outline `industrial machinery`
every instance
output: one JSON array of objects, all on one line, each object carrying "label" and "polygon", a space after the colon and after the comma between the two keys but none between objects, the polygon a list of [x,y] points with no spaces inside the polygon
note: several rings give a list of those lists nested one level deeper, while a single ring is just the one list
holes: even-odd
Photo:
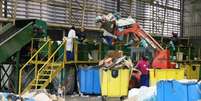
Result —
[{"label": "industrial machinery", "polygon": [[96,19],[97,22],[101,22],[102,26],[101,27],[105,29],[108,33],[114,33],[117,37],[121,35],[127,35],[132,34],[131,36],[135,37],[133,39],[137,37],[138,39],[142,40],[142,39],[146,41],[149,45],[154,48],[155,52],[155,57],[152,62],[152,67],[155,68],[170,68],[172,67],[170,61],[170,54],[169,50],[163,49],[163,47],[150,35],[145,31],[143,29],[139,24],[140,23],[135,22],[135,20],[131,18],[122,18],[120,19],[115,16],[117,15],[109,14],[108,15],[100,16],[99,15]]}]

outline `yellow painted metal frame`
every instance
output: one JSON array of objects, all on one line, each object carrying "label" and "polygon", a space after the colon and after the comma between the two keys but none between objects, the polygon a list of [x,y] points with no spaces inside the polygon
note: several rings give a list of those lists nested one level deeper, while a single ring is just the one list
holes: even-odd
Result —
[{"label": "yellow painted metal frame", "polygon": [[[50,40],[46,40],[48,41],[44,43],[46,44],[43,44],[41,48],[27,61],[29,62],[26,62],[20,70],[19,75],[19,87],[18,94],[22,93],[21,92],[22,82],[22,71],[30,64],[32,60],[36,57],[36,62],[38,58],[38,55],[43,48],[50,42]],[[35,75],[37,75],[37,72],[35,71]],[[37,68],[37,65],[34,67]],[[38,69],[34,69],[36,70]]]},{"label": "yellow painted metal frame", "polygon": [[[35,89],[39,89],[36,87],[39,85],[42,87],[40,88],[44,88],[52,81],[52,77],[53,79],[61,70],[64,66],[65,65],[66,55],[65,46],[66,48],[66,41],[63,41],[57,49],[52,53],[51,46],[52,42],[51,40],[47,40],[40,48],[29,60],[20,70],[19,81],[19,90],[18,92],[20,96],[21,94],[30,90],[31,90],[33,84],[35,87]],[[35,77],[28,85],[28,87],[27,85],[23,91],[22,90],[22,77],[23,73],[22,72],[26,67],[26,66],[30,64],[35,64],[34,68],[35,70]],[[43,73],[41,72],[49,69],[49,65],[51,67],[49,77],[46,83],[45,81],[44,84],[38,84],[39,76],[40,75]],[[38,60],[38,55],[41,51],[42,50],[43,50],[45,46],[47,46],[48,44],[48,60],[46,61],[42,61]],[[63,46],[64,48],[64,54],[61,55],[64,55],[62,60],[58,62],[57,63],[57,59],[55,62],[55,57],[54,57],[56,54]],[[41,66],[39,70],[38,64],[42,64],[42,68]],[[55,71],[53,71],[54,66],[55,67],[57,67]],[[31,46],[33,50],[33,40],[32,42],[32,46]]]},{"label": "yellow painted metal frame", "polygon": [[[62,43],[56,50],[55,52],[54,50],[54,53],[50,55],[50,57],[48,59],[40,69],[39,69],[37,74],[39,74],[43,71],[41,70],[45,70],[43,69],[48,68],[48,63],[49,65],[51,61],[52,63],[51,64],[51,70],[54,68],[53,67],[53,65],[55,61],[54,62],[54,57],[55,55],[63,45],[65,46],[65,44],[64,43],[66,42]],[[51,76],[53,75],[57,76],[55,75],[61,70],[57,70],[57,72],[53,72],[51,71],[51,72],[50,75],[50,79],[47,81],[50,81],[41,87],[44,88],[48,85],[46,84],[48,84],[53,80],[51,79],[55,77]],[[58,63],[61,65],[57,68],[63,68],[65,63],[64,62],[65,59],[64,58],[62,63]],[[38,83],[39,76],[37,75],[37,80],[36,80]],[[37,88],[37,84],[36,82],[36,86]],[[52,61],[51,60],[52,58]]]},{"label": "yellow painted metal frame", "polygon": [[101,44],[99,44],[98,53],[99,53],[98,60],[94,61],[88,60],[90,61],[82,61],[78,60],[78,50],[79,52],[78,48],[78,44],[76,40],[77,39],[73,39],[73,43],[74,49],[73,47],[74,51],[74,60],[70,61],[65,61],[65,64],[78,64],[76,63],[85,64],[91,64],[98,63],[101,59],[101,48],[102,48]]},{"label": "yellow painted metal frame", "polygon": [[[52,40],[48,39],[49,40],[38,38],[32,38],[31,43],[31,58],[33,56],[34,48],[34,42],[38,41],[41,42],[45,42],[43,45],[46,44],[44,45],[50,44],[50,41]],[[42,49],[45,48],[45,46],[43,47],[43,46],[40,47],[41,49],[40,51],[38,50],[37,49],[38,53],[41,52]],[[47,42],[48,40],[48,43],[45,43]]]},{"label": "yellow painted metal frame", "polygon": [[[66,58],[66,40],[64,40],[56,50],[52,53],[51,47],[52,43],[52,41],[50,40],[46,40],[46,41],[34,54],[33,49],[34,41],[36,40],[41,41],[45,41],[42,39],[36,38],[32,40],[31,47],[31,57],[28,62],[23,65],[24,66],[20,69],[19,78],[19,92],[18,90],[19,95],[32,89],[33,86],[31,85],[34,85],[35,89],[38,89],[38,86],[40,86],[39,90],[40,89],[44,89],[52,80],[62,69],[63,67],[64,69],[65,64],[78,64],[76,63],[85,64],[94,64],[98,63],[101,58],[100,54],[97,61],[79,61],[78,58],[78,44],[75,39],[73,40],[74,52],[74,60],[70,61],[67,61]],[[22,90],[22,77],[23,73],[21,72],[30,64],[35,64],[34,69],[35,69],[34,76],[35,74],[35,78]],[[39,79],[40,81],[39,75],[43,73],[43,71],[49,70],[47,69],[53,70],[56,66],[56,70],[54,71],[50,71],[49,77],[46,83],[45,81],[44,84],[39,84]],[[48,46],[48,58],[46,61],[42,60],[39,60],[38,57],[39,53],[46,47],[44,46]],[[54,57],[56,54],[63,46],[64,50],[63,55],[63,60],[61,61],[55,61],[55,59]],[[101,49],[101,44],[99,44],[99,48],[98,53],[100,53]],[[43,66],[39,68],[39,64]],[[49,68],[50,67],[52,68]]]},{"label": "yellow painted metal frame", "polygon": [[[57,51],[53,51],[55,52],[51,55],[50,56],[48,59],[44,64],[38,71],[39,74],[43,69],[44,69],[46,65],[49,65],[47,64],[51,61],[52,57],[54,61],[54,57],[55,55],[58,51],[64,44],[63,42],[56,50]],[[63,63],[64,65],[64,62]]]}]

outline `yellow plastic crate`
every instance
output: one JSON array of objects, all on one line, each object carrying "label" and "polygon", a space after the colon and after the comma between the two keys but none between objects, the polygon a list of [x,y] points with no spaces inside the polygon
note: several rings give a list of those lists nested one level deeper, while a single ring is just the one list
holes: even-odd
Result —
[{"label": "yellow plastic crate", "polygon": [[187,79],[199,79],[200,65],[201,64],[186,64],[185,67],[186,70],[185,73],[187,77]]},{"label": "yellow plastic crate", "polygon": [[184,69],[150,69],[150,86],[152,86],[156,85],[157,82],[161,80],[165,80],[172,79],[179,80],[184,79]]},{"label": "yellow plastic crate", "polygon": [[180,63],[179,65],[178,63],[179,67],[180,68],[184,69],[185,68],[185,64]]},{"label": "yellow plastic crate", "polygon": [[100,79],[101,81],[101,90],[102,96],[115,97],[127,96],[128,94],[129,79],[130,77],[130,70],[128,69],[118,69],[117,72],[118,70],[118,75],[115,77],[112,76],[112,71],[114,70],[101,70],[101,77],[100,75],[101,79]]}]

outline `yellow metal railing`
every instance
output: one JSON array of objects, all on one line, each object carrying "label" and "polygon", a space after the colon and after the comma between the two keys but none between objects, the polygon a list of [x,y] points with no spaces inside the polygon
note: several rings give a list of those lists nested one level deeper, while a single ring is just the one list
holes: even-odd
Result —
[{"label": "yellow metal railing", "polygon": [[[47,42],[47,39],[37,38],[32,38],[31,43],[30,54],[31,52],[31,57],[34,55],[36,51],[39,51],[37,50],[43,46],[39,46],[41,45],[45,45],[43,44]],[[48,46],[47,47],[49,48],[51,47],[49,47],[51,44],[53,42],[50,42],[52,40],[49,40],[49,42],[47,45],[50,45]],[[48,51],[41,50],[40,53],[48,53]],[[46,47],[42,47],[44,48],[42,49],[46,48]]]},{"label": "yellow metal railing", "polygon": [[[50,69],[52,70],[56,66],[57,69],[53,72],[51,71],[50,75],[49,79],[48,77],[48,82],[44,82],[46,83],[42,85],[44,89],[52,80],[57,74],[63,68],[65,64],[72,63],[97,63],[98,61],[90,60],[82,61],[78,59],[79,50],[80,51],[87,51],[85,50],[80,50],[78,49],[78,45],[79,45],[75,39],[74,40],[73,44],[74,48],[74,60],[68,61],[67,62],[66,49],[66,41],[62,41],[62,42],[56,49],[52,50],[52,46],[53,41],[49,40],[45,40],[37,38],[36,38],[32,40],[31,45],[31,57],[28,62],[24,64],[22,68],[20,69],[19,78],[19,89],[18,93],[20,94],[25,91],[28,91],[33,88],[32,85],[32,84],[36,85],[34,87],[38,90],[37,85],[40,78],[39,79],[39,74],[46,70],[46,69]],[[62,55],[59,56],[63,56],[61,60],[61,57],[60,60],[57,55],[58,51],[63,48],[62,52],[61,50]],[[101,50],[101,44],[100,44],[96,47],[99,49],[96,49],[98,52],[100,55]],[[28,69],[29,71],[30,72],[26,73],[26,77],[24,77],[23,76],[23,72]],[[26,84],[21,83],[24,81],[28,82],[27,81],[27,79],[30,79],[30,77],[32,77],[31,80]],[[41,55],[39,55],[43,53],[46,55],[42,58],[41,59]],[[28,68],[28,66],[33,64],[32,68]],[[99,54],[98,58],[99,61],[101,59],[101,57]],[[40,47],[39,43],[44,43]],[[35,48],[34,44],[35,45],[37,46]],[[41,47],[38,49],[36,48]],[[35,44],[36,42],[38,44]],[[25,80],[21,80],[24,79],[25,78]],[[89,51],[91,51],[90,49]],[[32,76],[33,75],[35,76]]]},{"label": "yellow metal railing", "polygon": [[[38,71],[39,74],[51,61],[52,58],[53,60],[54,63],[54,58],[55,54],[59,51],[59,48],[60,50],[62,46],[65,46],[65,42],[63,42],[54,52],[48,59],[44,64]],[[64,64],[64,61],[61,62]],[[64,53],[65,55],[65,52]],[[64,58],[65,58],[65,57],[64,56]],[[64,60],[64,59],[63,58],[63,60]]]},{"label": "yellow metal railing", "polygon": [[[52,43],[54,42],[49,40],[43,44],[38,51],[34,53],[35,54],[30,56],[32,56],[28,62],[20,69],[19,82],[19,89],[18,93],[21,94],[21,92],[28,91],[32,88],[31,86],[32,84],[36,84],[35,86],[37,90],[38,78],[39,80],[38,76],[39,77],[38,75],[45,69],[49,67],[47,66],[50,66],[52,71],[54,65],[56,64],[56,65],[58,69],[54,72],[51,71],[50,76],[50,78],[48,78],[49,83],[48,81],[43,87],[46,87],[51,81],[61,69],[62,68],[64,67],[66,55],[65,46],[66,48],[66,41],[64,41],[57,47],[55,51],[52,50]],[[36,65],[33,67],[35,71],[34,74],[34,78],[28,83],[24,89],[22,89],[22,85],[23,85],[22,81],[23,70],[25,70],[25,68],[29,65],[31,64],[32,64]],[[40,52],[46,48],[48,47],[47,51],[45,52],[48,53],[47,60],[44,60],[44,58],[41,62],[38,56]],[[59,50],[62,49],[63,47],[62,53],[63,54],[60,54],[56,59],[55,57]],[[33,43],[31,46],[32,50],[33,48]],[[61,56],[63,56],[62,60],[61,57]],[[33,73],[29,73],[32,74],[33,74]],[[33,81],[35,80],[36,82]],[[33,54],[32,52],[31,54]],[[33,72],[33,70],[31,71]],[[39,64],[41,65],[38,65]]]},{"label": "yellow metal railing", "polygon": [[[39,50],[33,54],[35,55],[31,56],[31,57],[23,66],[20,70],[19,75],[19,88],[18,92],[20,95],[22,88],[22,84],[23,86],[22,80],[23,70],[25,70],[25,68],[29,67],[29,66],[33,60],[38,61],[38,56],[43,49],[52,41],[48,40],[39,48],[41,49],[37,49]],[[37,71],[36,67],[37,69],[37,64],[35,64],[34,69],[35,67],[35,76],[37,72],[36,71]],[[31,73],[33,70],[31,70],[25,78],[29,78],[28,77]]]},{"label": "yellow metal railing", "polygon": [[[59,64],[61,64],[57,67],[56,71],[53,72],[53,71],[51,71],[49,81],[50,82],[46,84],[49,84],[51,82],[54,77],[54,75],[55,77],[57,73],[61,71],[59,70],[64,67],[66,56],[65,58],[66,54],[65,49],[66,44],[65,46],[66,41],[65,41],[54,51],[55,52],[51,54],[51,55],[41,68],[39,69],[37,74],[40,74],[43,70],[48,68],[49,65],[51,68],[51,70],[53,70],[54,66],[53,68],[54,63]],[[61,49],[62,49],[62,45],[64,48],[64,54],[61,54],[59,57],[62,55],[63,55],[63,57],[62,61],[58,61],[61,59],[59,58],[57,58],[56,62],[55,60],[55,56],[57,52]],[[36,81],[37,83],[38,81],[39,77],[38,75]],[[45,88],[47,85],[44,84],[43,88]],[[36,82],[36,88],[37,86],[37,84]]]},{"label": "yellow metal railing", "polygon": [[[101,45],[100,42],[97,46],[98,48],[97,49],[87,50],[79,49],[79,45],[84,45],[82,44],[78,44],[78,42],[75,38],[73,41],[73,46],[74,48],[73,49],[74,59],[66,62],[66,64],[71,63],[96,63],[101,60]],[[98,54],[97,60],[89,60],[91,59],[79,60],[78,56],[79,57],[81,51],[87,53],[85,54],[91,53],[89,52],[93,50],[97,50],[97,54]],[[85,43],[84,46],[87,46]]]}]

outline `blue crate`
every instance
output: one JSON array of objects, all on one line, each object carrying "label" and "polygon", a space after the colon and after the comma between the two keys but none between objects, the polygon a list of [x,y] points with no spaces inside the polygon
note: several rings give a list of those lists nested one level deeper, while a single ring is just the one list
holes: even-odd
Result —
[{"label": "blue crate", "polygon": [[77,76],[78,74],[78,79],[79,89],[81,93],[86,94],[100,94],[101,92],[100,85],[99,72],[99,68],[96,66],[92,67],[80,68],[78,70]]}]

